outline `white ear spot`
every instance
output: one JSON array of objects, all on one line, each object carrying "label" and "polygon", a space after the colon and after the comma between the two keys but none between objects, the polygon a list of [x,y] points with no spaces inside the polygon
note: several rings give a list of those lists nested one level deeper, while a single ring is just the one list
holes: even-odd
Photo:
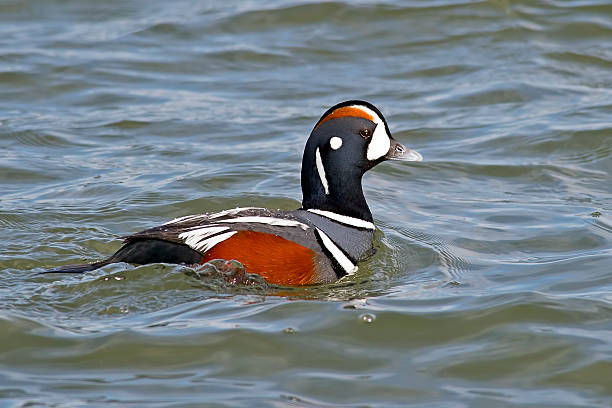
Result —
[{"label": "white ear spot", "polygon": [[330,146],[333,150],[337,150],[342,146],[343,142],[343,140],[339,137],[335,136],[330,139]]}]

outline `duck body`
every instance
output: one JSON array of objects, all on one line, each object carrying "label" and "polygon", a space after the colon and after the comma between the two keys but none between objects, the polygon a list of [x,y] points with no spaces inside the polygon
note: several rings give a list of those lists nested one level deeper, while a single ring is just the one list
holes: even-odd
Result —
[{"label": "duck body", "polygon": [[364,172],[385,160],[421,161],[422,157],[417,152],[407,149],[392,138],[383,116],[373,105],[363,101],[346,101],[329,109],[316,124],[306,144],[302,163],[301,180],[303,196],[302,207],[291,211],[272,210],[252,207],[230,209],[215,213],[194,215],[177,218],[162,225],[125,237],[123,246],[107,260],[90,264],[64,266],[46,272],[86,272],[117,261],[135,264],[168,263],[193,265],[205,263],[214,259],[235,259],[243,264],[247,272],[259,274],[269,283],[284,285],[306,285],[331,282],[356,272],[358,263],[372,256],[375,230],[371,213],[364,196],[361,183]]}]

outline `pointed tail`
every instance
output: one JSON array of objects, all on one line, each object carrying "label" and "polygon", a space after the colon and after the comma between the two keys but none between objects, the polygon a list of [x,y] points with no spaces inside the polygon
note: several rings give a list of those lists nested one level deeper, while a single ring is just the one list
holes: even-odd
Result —
[{"label": "pointed tail", "polygon": [[202,254],[195,250],[184,244],[156,239],[141,239],[137,240],[127,241],[116,253],[109,258],[105,260],[89,264],[79,264],[63,266],[42,272],[43,273],[81,273],[91,271],[112,263],[123,262],[140,265],[144,264],[157,263],[186,264],[188,265],[202,263]]},{"label": "pointed tail", "polygon": [[41,273],[82,273],[94,270],[102,267],[107,265],[112,262],[108,260],[87,264],[80,264],[68,265],[62,266],[57,268],[44,271]]}]

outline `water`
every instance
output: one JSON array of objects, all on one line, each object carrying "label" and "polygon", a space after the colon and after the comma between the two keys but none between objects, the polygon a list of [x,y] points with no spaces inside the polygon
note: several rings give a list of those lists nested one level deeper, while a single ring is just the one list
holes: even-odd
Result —
[{"label": "water", "polygon": [[[612,69],[612,7],[608,1],[475,1],[463,0],[356,2],[212,2],[7,0],[0,3],[0,225],[0,398],[3,406],[71,406],[482,407],[608,407],[612,405]],[[370,100],[384,112],[396,139],[424,154],[423,164],[383,163],[365,177],[365,191],[379,229],[378,252],[353,278],[330,285],[307,288],[233,286],[220,279],[198,279],[188,267],[114,265],[80,276],[38,275],[43,268],[104,258],[121,245],[117,238],[186,214],[250,205],[289,209],[300,205],[299,170],[303,145],[316,120],[331,104],[355,98]]]}]

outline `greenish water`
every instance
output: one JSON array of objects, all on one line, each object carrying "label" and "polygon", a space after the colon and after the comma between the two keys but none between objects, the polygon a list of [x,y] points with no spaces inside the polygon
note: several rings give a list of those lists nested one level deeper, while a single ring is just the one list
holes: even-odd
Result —
[{"label": "greenish water", "polygon": [[[67,1],[0,1],[0,362],[0,406],[73,406],[476,407],[611,407],[612,400],[612,8],[609,1],[472,1],[468,0],[327,2]],[[44,268],[104,258],[120,246],[120,237],[183,215],[248,205],[290,209],[300,205],[299,170],[303,145],[316,120],[329,106],[352,97],[371,101],[384,112],[396,139],[424,154],[420,164],[382,164],[365,177],[364,188],[379,230],[377,257],[362,265],[356,277],[332,285],[303,288],[232,287],[221,280],[200,280],[186,267],[113,265],[84,275],[39,275]]]}]

